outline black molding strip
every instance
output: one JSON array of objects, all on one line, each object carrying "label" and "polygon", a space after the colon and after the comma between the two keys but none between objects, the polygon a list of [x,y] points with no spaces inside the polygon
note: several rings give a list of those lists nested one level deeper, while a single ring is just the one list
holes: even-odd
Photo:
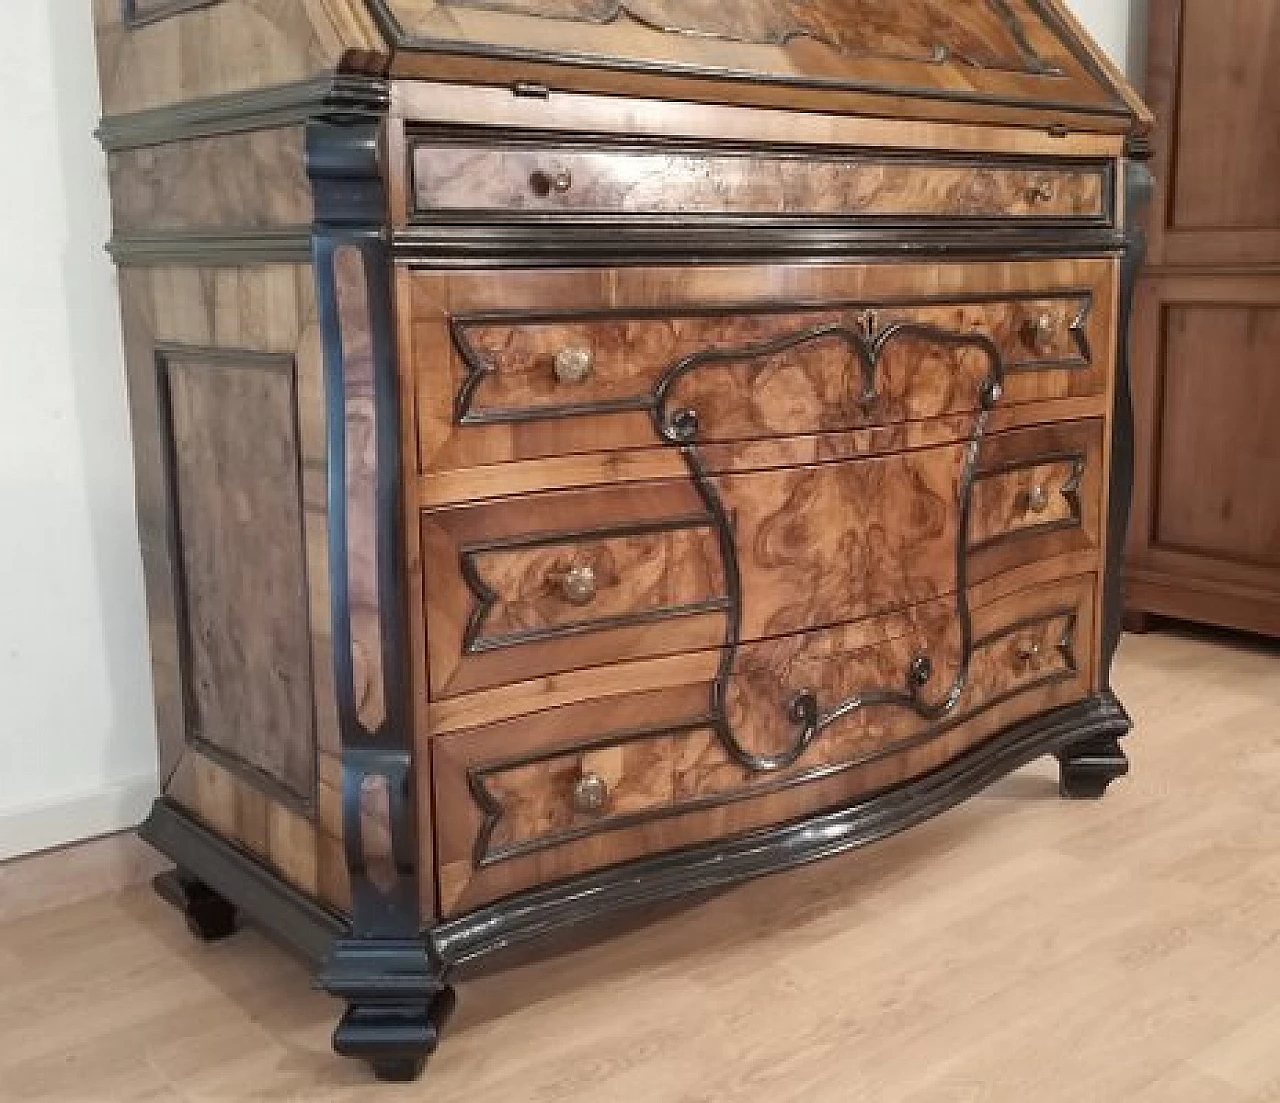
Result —
[{"label": "black molding strip", "polygon": [[298,226],[260,230],[244,230],[227,232],[130,234],[114,236],[105,248],[117,265],[159,265],[234,266],[257,263],[309,263],[312,258],[312,236],[310,226]]},{"label": "black molding strip", "polygon": [[168,798],[158,798],[138,833],[142,839],[171,859],[183,871],[195,877],[235,904],[241,911],[313,965],[328,959],[335,940],[347,929],[342,919],[293,887],[253,855],[221,839]]},{"label": "black molding strip", "polygon": [[169,0],[147,9],[139,10],[138,0],[121,0],[122,8],[122,23],[127,29],[132,30],[188,12],[214,6],[223,0]]},{"label": "black molding strip", "polygon": [[885,225],[710,220],[657,225],[560,218],[529,225],[495,221],[417,226],[394,234],[394,259],[436,269],[480,266],[492,268],[565,266],[607,267],[728,262],[756,263],[906,260],[915,258],[1016,260],[1050,257],[1058,259],[1119,255],[1125,247],[1125,235],[1111,229],[1082,230],[1067,227],[1005,228],[995,226],[913,228]]},{"label": "black molding strip", "polygon": [[1132,727],[1128,716],[1113,695],[1108,693],[1017,725],[942,768],[915,781],[872,796],[844,808],[752,834],[683,849],[615,867],[521,894],[436,925],[423,933],[433,955],[450,968],[565,929],[626,911],[739,883],[761,876],[805,865],[869,845],[941,814],[1013,771],[1042,756],[1090,739],[1123,737]]},{"label": "black molding strip", "polygon": [[327,74],[314,78],[268,88],[223,94],[158,108],[103,118],[96,135],[107,153],[204,137],[301,124],[311,119],[362,119],[383,116],[390,107],[390,85],[384,78],[353,74]]}]

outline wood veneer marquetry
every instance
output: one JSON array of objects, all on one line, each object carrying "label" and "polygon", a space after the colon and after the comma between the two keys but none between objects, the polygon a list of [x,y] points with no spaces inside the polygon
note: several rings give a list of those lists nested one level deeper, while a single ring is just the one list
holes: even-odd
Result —
[{"label": "wood veneer marquetry", "polygon": [[[454,735],[432,743],[438,807],[446,825],[438,834],[441,903],[446,915],[558,877],[801,815],[925,772],[977,739],[993,713],[1004,723],[1088,694],[1092,670],[1094,579],[1087,575],[1005,594],[974,609],[974,633],[978,642],[971,676],[951,727],[928,737],[928,726],[907,709],[860,710],[824,734],[806,758],[783,775],[753,775],[732,760],[714,732],[697,721],[706,714],[710,685],[692,668],[687,680],[666,691],[628,695],[573,706]],[[833,703],[871,687],[900,687],[912,655],[931,647],[941,666],[958,661],[955,615],[944,601],[841,629],[745,647],[729,685],[729,714],[739,738],[761,749],[788,737],[786,704],[796,692],[814,688]],[[611,737],[621,749],[621,802],[594,816],[573,811],[571,790],[579,776],[607,758]],[[476,796],[475,770],[488,797],[503,810],[491,827]]]},{"label": "wood veneer marquetry", "polygon": [[299,127],[197,139],[116,153],[108,157],[115,233],[217,230],[250,232],[270,228],[307,226],[314,218],[310,186],[305,170],[305,134]]},{"label": "wood veneer marquetry", "polygon": [[[567,146],[488,148],[482,145],[450,145],[428,140],[412,147],[414,214],[427,218],[446,211],[561,212],[623,214],[725,214],[896,217],[939,219],[1103,219],[1106,209],[1106,173],[1100,166],[1075,168],[1053,166],[997,167],[863,159],[771,158],[760,154],[735,156],[659,151],[583,151]],[[553,184],[563,173],[564,191]]]},{"label": "wood veneer marquetry", "polygon": [[281,3],[276,0],[224,0],[131,28],[124,25],[121,0],[93,0],[103,110],[109,116],[157,108],[217,95],[267,88],[314,77],[345,64],[373,68],[385,46],[364,0],[299,0],[295,3]]},{"label": "wood veneer marquetry", "polygon": [[[291,882],[339,907],[345,905],[345,860],[340,851],[340,819],[326,815],[325,758],[339,749],[335,704],[324,499],[304,490],[326,460],[324,381],[315,290],[309,265],[269,265],[243,268],[135,268],[122,270],[120,279],[140,529],[149,610],[162,787],[197,815],[281,873],[292,869]],[[278,465],[292,463],[304,481],[302,490],[295,481],[292,501],[300,501],[306,604],[300,615],[309,635],[311,691],[303,705],[289,688],[289,714],[304,713],[318,790],[312,819],[283,805],[206,756],[188,741],[186,681],[179,581],[182,549],[174,544],[176,525],[157,360],[160,349],[216,360],[203,368],[214,374],[191,377],[198,389],[219,378],[236,393],[244,388],[221,358],[237,356],[293,364],[292,400],[287,413],[280,391],[252,398],[242,393],[225,433],[209,439],[210,457],[239,440],[242,445],[225,456],[258,486],[262,502],[279,495]],[[193,407],[184,423],[206,435],[215,425]],[[228,554],[276,554],[253,539]],[[281,424],[295,432],[292,460],[282,454]],[[277,480],[262,480],[262,460],[277,454]],[[200,494],[225,495],[228,488],[202,481]],[[212,541],[224,538],[223,526],[212,530],[198,512],[193,523],[204,523]],[[259,618],[265,613],[257,602],[244,613]],[[231,624],[219,615],[215,629],[225,633]],[[250,430],[265,418],[271,423],[258,434]],[[298,732],[290,730],[294,754],[298,753]],[[254,732],[238,730],[237,738],[254,738]],[[262,523],[279,527],[278,519],[262,518]],[[237,495],[236,510],[249,502]],[[219,692],[237,692],[230,683]],[[276,824],[273,836],[263,824]]]}]

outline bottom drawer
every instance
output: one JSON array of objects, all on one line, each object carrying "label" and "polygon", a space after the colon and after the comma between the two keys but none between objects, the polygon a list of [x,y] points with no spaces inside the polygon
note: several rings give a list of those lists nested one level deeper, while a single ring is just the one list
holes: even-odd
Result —
[{"label": "bottom drawer", "polygon": [[985,601],[970,610],[968,663],[954,597],[852,625],[742,646],[724,686],[723,724],[717,725],[709,663],[690,657],[690,684],[579,703],[432,740],[440,899],[446,914],[457,914],[513,892],[619,862],[795,819],[922,776],[1016,722],[1087,697],[1092,685],[1095,578],[1088,574]]}]

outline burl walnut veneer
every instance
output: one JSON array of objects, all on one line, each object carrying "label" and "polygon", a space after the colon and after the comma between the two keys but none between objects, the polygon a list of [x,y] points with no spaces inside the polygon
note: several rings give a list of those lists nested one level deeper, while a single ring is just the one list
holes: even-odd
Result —
[{"label": "burl walnut veneer", "polygon": [[732,5],[670,0],[95,0],[137,463],[165,791],[142,832],[179,867],[159,885],[208,939],[250,916],[321,964],[317,983],[349,1004],[334,1043],[390,1079],[417,1075],[452,1004],[451,975],[463,963],[598,917],[839,854],[929,818],[1039,755],[1057,754],[1067,796],[1095,797],[1128,768],[1118,742],[1130,726],[1108,683],[1118,630],[1117,565],[1129,502],[1131,432],[1124,335],[1142,239],[1134,224],[1150,117],[1058,0],[753,0]]}]

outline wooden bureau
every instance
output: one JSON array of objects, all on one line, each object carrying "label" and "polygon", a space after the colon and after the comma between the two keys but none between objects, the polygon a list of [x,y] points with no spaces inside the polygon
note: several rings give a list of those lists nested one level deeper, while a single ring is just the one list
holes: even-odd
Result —
[{"label": "wooden bureau", "polygon": [[1057,754],[1066,796],[1096,797],[1128,768],[1119,744],[1130,723],[1109,689],[1133,448],[1124,337],[1142,241],[1133,216],[1145,192],[1146,111],[1057,0],[820,0],[709,5],[685,0],[308,0],[95,0],[138,475],[139,517],[147,572],[164,791],[142,833],[179,867],[160,884],[203,938],[226,936],[243,913],[321,964],[317,983],[349,1004],[334,1044],[390,1079],[417,1075],[451,1006],[454,969],[512,945],[610,914],[839,854],[921,822],[1039,755]]}]

